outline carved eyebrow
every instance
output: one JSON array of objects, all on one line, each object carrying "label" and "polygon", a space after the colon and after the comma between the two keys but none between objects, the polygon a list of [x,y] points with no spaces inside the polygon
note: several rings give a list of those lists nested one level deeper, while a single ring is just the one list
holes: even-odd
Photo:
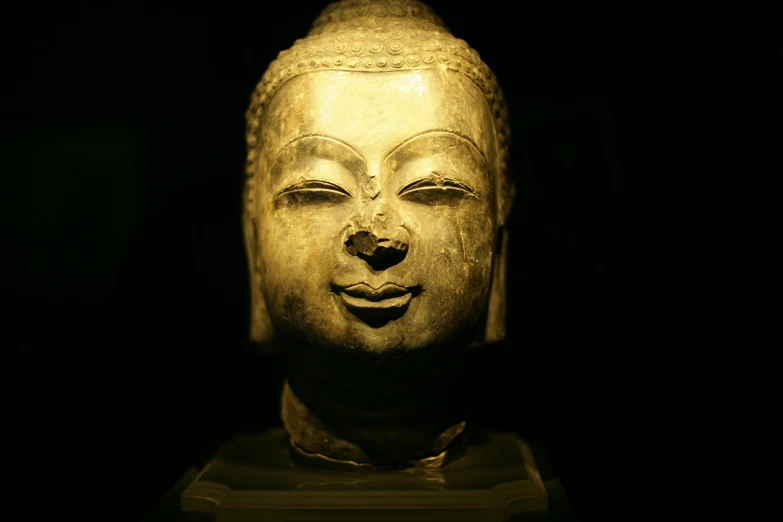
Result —
[{"label": "carved eyebrow", "polygon": [[433,135],[442,134],[451,136],[463,141],[467,142],[484,161],[488,165],[489,163],[487,158],[484,154],[470,137],[456,131],[441,129],[434,129],[430,130],[424,131],[407,139],[395,147],[388,153],[384,159],[384,161],[390,157],[401,148],[418,139],[426,136]]},{"label": "carved eyebrow", "polygon": [[339,139],[324,135],[316,134],[305,134],[294,138],[289,141],[278,151],[273,160],[270,167],[270,171],[273,170],[280,156],[290,147],[302,140],[310,138],[315,138],[321,141],[329,142],[335,145],[339,148],[348,150],[366,166],[366,161],[362,155],[357,150],[347,143]]}]

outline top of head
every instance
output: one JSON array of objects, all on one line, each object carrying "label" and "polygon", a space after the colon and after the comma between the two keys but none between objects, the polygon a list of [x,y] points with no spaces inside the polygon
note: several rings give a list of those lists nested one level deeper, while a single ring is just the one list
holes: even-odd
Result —
[{"label": "top of head", "polygon": [[246,131],[247,150],[246,175],[251,178],[256,174],[261,116],[266,104],[284,83],[301,74],[323,70],[377,72],[442,68],[462,74],[470,79],[483,93],[494,118],[497,141],[497,176],[501,224],[509,212],[514,193],[506,162],[509,136],[508,115],[503,96],[493,73],[481,60],[478,54],[462,40],[453,37],[438,16],[427,6],[416,0],[342,0],[326,7],[315,22],[306,38],[297,40],[291,48],[281,52],[269,66],[251,97],[251,103],[246,113],[247,126]]}]

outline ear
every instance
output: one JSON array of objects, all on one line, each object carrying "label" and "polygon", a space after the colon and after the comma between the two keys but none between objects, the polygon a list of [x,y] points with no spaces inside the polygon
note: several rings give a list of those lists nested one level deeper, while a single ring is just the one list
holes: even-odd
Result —
[{"label": "ear", "polygon": [[257,221],[255,217],[256,209],[254,178],[249,178],[246,183],[244,199],[243,222],[244,235],[249,274],[251,311],[250,316],[250,340],[259,344],[262,351],[272,353],[279,351],[275,345],[275,329],[268,311],[264,297],[261,276],[259,253]]},{"label": "ear", "polygon": [[507,282],[508,232],[507,223],[516,193],[516,189],[511,168],[507,161],[508,150],[504,147],[498,151],[497,166],[499,174],[497,178],[496,192],[498,204],[498,228],[491,286],[490,293],[483,331],[479,331],[477,338],[473,341],[472,348],[503,341],[506,335],[506,312],[507,308],[506,295]]},{"label": "ear", "polygon": [[483,329],[479,331],[470,348],[478,348],[485,345],[504,341],[506,333],[506,278],[507,256],[508,232],[504,225],[498,232],[497,245],[488,305],[485,315]]},{"label": "ear", "polygon": [[508,231],[504,225],[500,230],[498,239],[499,247],[493,270],[493,275],[488,306],[486,326],[483,340],[485,344],[495,343],[504,340],[506,333],[506,283]]}]

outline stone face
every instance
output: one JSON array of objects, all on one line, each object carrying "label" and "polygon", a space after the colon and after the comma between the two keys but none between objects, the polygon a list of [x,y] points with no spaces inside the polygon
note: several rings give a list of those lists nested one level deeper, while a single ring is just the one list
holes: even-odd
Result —
[{"label": "stone face", "polygon": [[[381,465],[438,456],[460,434],[465,416],[459,378],[462,358],[471,344],[495,341],[503,336],[505,220],[513,193],[505,173],[505,142],[508,132],[495,110],[500,90],[482,86],[477,77],[448,62],[408,60],[411,66],[352,71],[321,58],[309,71],[282,69],[280,86],[263,79],[263,104],[255,97],[248,114],[248,181],[246,187],[245,227],[253,308],[251,334],[256,341],[286,349],[290,361],[289,380],[283,398],[283,420],[299,450],[332,459]],[[317,42],[325,52],[361,36],[347,19],[367,24],[367,9],[405,7],[388,28],[453,39],[442,27],[435,32],[432,12],[417,2],[347,1],[329,7],[327,21],[319,20]],[[416,13],[427,15],[426,23],[416,25]],[[404,42],[387,49],[405,51]],[[376,18],[372,31],[384,29]],[[357,54],[364,53],[364,46],[355,45]]]}]

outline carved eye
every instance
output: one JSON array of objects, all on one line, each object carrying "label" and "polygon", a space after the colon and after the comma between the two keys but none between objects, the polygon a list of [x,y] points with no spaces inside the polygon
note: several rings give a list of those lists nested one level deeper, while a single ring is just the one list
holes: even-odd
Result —
[{"label": "carved eye", "polygon": [[480,199],[479,194],[471,187],[464,183],[443,175],[437,172],[432,172],[430,176],[417,179],[406,185],[399,190],[397,195],[418,203],[430,204],[441,203],[446,203],[461,199],[466,196],[470,196]]},{"label": "carved eye", "polygon": [[338,185],[334,183],[322,180],[301,180],[296,183],[284,189],[276,196],[275,200],[284,199],[291,203],[302,204],[324,202],[339,202],[345,199],[352,197],[350,193]]}]

